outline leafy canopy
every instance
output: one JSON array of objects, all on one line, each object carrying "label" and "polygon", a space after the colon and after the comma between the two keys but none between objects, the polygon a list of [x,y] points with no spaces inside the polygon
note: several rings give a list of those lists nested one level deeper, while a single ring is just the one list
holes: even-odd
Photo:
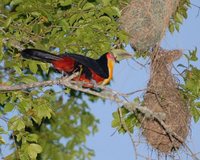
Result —
[{"label": "leafy canopy", "polygon": [[[0,85],[12,85],[22,83],[28,83],[50,79],[53,79],[59,75],[53,72],[49,65],[37,61],[23,60],[19,52],[25,48],[35,48],[53,52],[57,54],[67,52],[77,53],[96,58],[110,50],[112,46],[127,42],[127,36],[125,32],[119,29],[119,25],[115,20],[120,16],[120,12],[117,6],[119,1],[111,0],[53,0],[2,0],[0,3]],[[90,113],[90,109],[87,103],[87,98],[81,93],[58,87],[42,87],[21,91],[1,92],[0,101],[0,109],[2,121],[6,116],[6,126],[1,126],[0,131],[1,134],[8,134],[13,141],[12,147],[14,150],[10,151],[6,159],[34,159],[38,158],[45,159],[90,159],[94,154],[93,150],[87,148],[86,143],[86,137],[97,132],[97,126],[98,120]],[[0,136],[0,143],[4,145],[8,143]],[[89,100],[93,102],[97,99],[90,96]]]}]

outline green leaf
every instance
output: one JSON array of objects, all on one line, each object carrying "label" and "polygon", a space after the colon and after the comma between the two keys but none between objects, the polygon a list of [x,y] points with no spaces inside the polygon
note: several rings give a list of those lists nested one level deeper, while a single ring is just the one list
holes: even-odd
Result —
[{"label": "green leaf", "polygon": [[[44,117],[51,118],[51,115],[53,112],[49,107],[45,105],[41,105],[40,107],[42,108],[38,108],[37,106],[39,113],[38,114],[39,117]],[[40,110],[41,111],[39,111],[39,110]]]},{"label": "green leaf", "polygon": [[40,24],[35,24],[34,26],[33,24],[32,30],[34,33],[39,34],[41,32],[41,28],[42,28]]},{"label": "green leaf", "polygon": [[86,3],[83,7],[84,12],[85,10],[89,10],[95,8],[95,6],[91,3]]},{"label": "green leaf", "polygon": [[30,13],[35,17],[37,17],[41,16],[41,13],[36,11],[34,11]]},{"label": "green leaf", "polygon": [[30,61],[29,63],[29,67],[32,73],[33,71],[34,75],[36,73],[38,69],[37,62],[33,61]]},{"label": "green leaf", "polygon": [[119,119],[119,115],[118,111],[116,111],[112,113],[113,118],[115,119]]},{"label": "green leaf", "polygon": [[9,98],[7,94],[1,94],[0,99],[0,104],[4,104],[7,99]]},{"label": "green leaf", "polygon": [[8,134],[8,132],[4,131],[4,130],[1,126],[0,129],[0,134]]},{"label": "green leaf", "polygon": [[28,83],[36,82],[38,80],[36,78],[31,75],[27,75],[29,76],[24,76],[21,78],[21,82]]},{"label": "green leaf", "polygon": [[12,103],[6,103],[6,105],[4,107],[4,112],[11,112],[13,110],[14,106]]},{"label": "green leaf", "polygon": [[59,24],[60,24],[63,30],[63,31],[67,32],[71,29],[70,28],[69,24],[66,19],[62,19]]},{"label": "green leaf", "polygon": [[32,142],[38,142],[38,138],[39,138],[37,134],[29,134],[27,137],[27,141]]},{"label": "green leaf", "polygon": [[19,66],[15,66],[13,67],[17,74],[21,75],[22,73],[22,71],[20,67]]},{"label": "green leaf", "polygon": [[200,102],[196,102],[195,101],[194,106],[200,109]]},{"label": "green leaf", "polygon": [[190,56],[190,60],[193,61],[197,61],[198,60],[197,53],[197,47],[194,47],[196,48],[192,51],[189,51]]},{"label": "green leaf", "polygon": [[70,94],[71,89],[69,88],[67,88],[63,91],[65,91],[65,93]]},{"label": "green leaf", "polygon": [[[30,160],[29,156],[27,152],[28,151],[23,151],[19,153],[19,159],[22,160]],[[33,160],[35,159],[30,159]]]},{"label": "green leaf", "polygon": [[140,103],[141,102],[139,97],[138,97],[134,98],[133,104],[134,103],[136,103],[136,105]]},{"label": "green leaf", "polygon": [[81,15],[76,14],[72,16],[71,17],[69,20],[70,25],[72,25],[81,18]]},{"label": "green leaf", "polygon": [[178,11],[186,20],[187,16],[187,8],[183,6],[181,6],[178,10]]},{"label": "green leaf", "polygon": [[102,11],[110,17],[115,17],[115,16],[119,17],[120,16],[120,12],[118,8],[116,7],[107,7],[102,10]]},{"label": "green leaf", "polygon": [[191,113],[193,117],[195,123],[197,123],[199,121],[200,115],[200,110],[195,107],[192,107],[191,109]]},{"label": "green leaf", "polygon": [[10,25],[12,21],[12,17],[10,17],[5,21],[4,26],[6,28],[10,26],[8,25]]},{"label": "green leaf", "polygon": [[78,4],[78,8],[82,8],[87,2],[87,0],[79,0]]},{"label": "green leaf", "polygon": [[25,125],[23,121],[20,117],[16,116],[13,117],[9,120],[8,125],[9,130],[19,131],[25,128]]},{"label": "green leaf", "polygon": [[16,134],[16,138],[17,142],[20,142],[23,138],[26,139],[24,138],[25,136],[24,132],[18,132],[20,133]]},{"label": "green leaf", "polygon": [[[106,16],[102,16],[97,20],[101,23],[110,23],[112,21],[110,17]],[[100,27],[99,24],[98,26]]]},{"label": "green leaf", "polygon": [[[3,56],[4,56],[2,51],[0,50],[0,61],[3,59]],[[2,48],[1,42],[0,42],[0,48]],[[1,40],[0,40],[1,41]]]},{"label": "green leaf", "polygon": [[51,116],[53,113],[52,109],[48,106],[47,107],[48,103],[43,100],[43,102],[42,100],[40,104],[42,105],[38,105],[34,106],[33,110],[35,113],[33,117],[32,117],[36,123],[39,123],[37,124],[41,123],[41,121],[42,119],[47,117],[49,120],[51,117]]},{"label": "green leaf", "polygon": [[5,141],[2,137],[1,135],[0,137],[0,144],[5,144]]},{"label": "green leaf", "polygon": [[12,0],[10,4],[12,6],[20,4],[20,3],[24,1],[22,0]]},{"label": "green leaf", "polygon": [[112,0],[102,0],[104,6],[110,5],[110,1]]},{"label": "green leaf", "polygon": [[67,6],[71,5],[72,4],[72,0],[64,0],[60,2],[60,5],[64,7]]},{"label": "green leaf", "polygon": [[120,121],[116,119],[113,119],[112,122],[111,126],[114,128],[118,127],[120,125]]},{"label": "green leaf", "polygon": [[125,107],[121,107],[120,109],[123,117],[125,115],[130,112],[129,111],[129,109],[128,111]]},{"label": "green leaf", "polygon": [[112,123],[112,127],[117,129],[119,133],[125,133],[125,131],[122,126],[120,118],[119,112],[117,109],[117,111],[112,113],[113,118]]},{"label": "green leaf", "polygon": [[[33,126],[33,122],[29,115],[25,115],[23,118],[23,122],[24,121],[26,127],[32,127]],[[29,114],[31,113],[27,113],[25,114]]]},{"label": "green leaf", "polygon": [[24,100],[23,100],[18,104],[18,108],[21,113],[24,113],[28,111],[31,107],[31,102]]},{"label": "green leaf", "polygon": [[46,73],[48,73],[49,69],[49,65],[46,63],[39,63],[40,66],[42,70]]},{"label": "green leaf", "polygon": [[28,147],[28,154],[31,159],[36,159],[37,155],[38,154],[42,152],[42,148],[39,144],[31,143]]},{"label": "green leaf", "polygon": [[175,25],[176,30],[179,32],[180,28],[180,26],[177,22]]},{"label": "green leaf", "polygon": [[183,16],[177,12],[176,13],[174,18],[175,22],[182,23],[183,21]]}]

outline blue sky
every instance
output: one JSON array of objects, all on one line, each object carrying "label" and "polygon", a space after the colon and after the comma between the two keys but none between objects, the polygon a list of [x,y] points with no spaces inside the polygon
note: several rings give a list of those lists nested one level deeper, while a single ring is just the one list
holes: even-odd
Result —
[{"label": "blue sky", "polygon": [[[119,106],[115,103],[108,101],[104,104],[100,100],[98,104],[91,104],[91,108],[96,117],[100,119],[99,129],[99,133],[95,135],[88,138],[88,143],[89,147],[95,149],[96,156],[92,159],[97,160],[135,160],[134,154],[134,150],[130,139],[128,135],[120,135],[116,133],[112,135],[115,131],[111,126],[112,116],[112,112],[116,111]],[[180,32],[176,32],[172,35],[168,32],[162,42],[163,48],[168,49],[182,49],[186,54],[189,50],[193,50],[196,46],[200,51],[200,15],[198,16],[199,9],[193,6],[188,13],[188,19],[184,21],[183,25],[180,28]],[[148,68],[144,68],[139,65],[132,60],[124,61],[116,65],[114,75],[114,79],[110,87],[111,88],[119,91],[125,93],[145,88],[147,84],[148,80],[149,73]],[[191,132],[190,133],[187,141],[194,153],[200,152],[200,142],[199,140],[200,124],[195,124],[192,122]],[[153,152],[149,146],[143,144],[138,147],[138,153],[156,159],[157,155]],[[189,157],[185,156],[184,152],[180,151],[177,155],[185,159],[192,159]],[[192,3],[200,6],[199,0],[192,0]],[[137,142],[138,138],[138,132],[134,134],[134,138]],[[184,62],[183,56],[180,61],[180,63]],[[143,96],[143,92],[142,92],[137,95]],[[130,52],[132,52],[130,48],[126,49]],[[145,61],[141,60],[140,63],[145,63]],[[144,138],[142,138],[142,142],[144,142]],[[144,159],[140,157],[138,160]],[[197,66],[200,68],[200,65]]]}]

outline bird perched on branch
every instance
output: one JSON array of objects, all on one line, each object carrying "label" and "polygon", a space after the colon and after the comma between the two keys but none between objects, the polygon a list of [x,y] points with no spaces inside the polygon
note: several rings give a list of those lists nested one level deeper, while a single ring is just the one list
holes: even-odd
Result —
[{"label": "bird perched on branch", "polygon": [[83,82],[83,87],[92,88],[93,88],[95,84],[102,85],[100,84],[105,85],[109,83],[113,76],[113,71],[114,65],[117,61],[113,54],[108,52],[103,55],[98,59],[96,60],[82,55],[76,54],[68,54],[68,53],[60,55],[56,55],[42,50],[34,49],[26,49],[21,52],[21,54],[24,58],[31,59],[44,62],[47,63],[51,63],[55,69],[66,74],[71,75],[76,72],[81,72],[78,76],[73,78],[73,80]]}]

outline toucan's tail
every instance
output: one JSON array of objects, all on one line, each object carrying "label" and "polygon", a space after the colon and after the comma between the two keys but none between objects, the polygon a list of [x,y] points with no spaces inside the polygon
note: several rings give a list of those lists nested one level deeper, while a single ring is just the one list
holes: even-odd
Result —
[{"label": "toucan's tail", "polygon": [[36,60],[40,61],[45,62],[51,63],[52,61],[60,59],[61,58],[57,55],[55,55],[45,51],[34,49],[26,49],[22,51],[21,54],[24,58]]}]

